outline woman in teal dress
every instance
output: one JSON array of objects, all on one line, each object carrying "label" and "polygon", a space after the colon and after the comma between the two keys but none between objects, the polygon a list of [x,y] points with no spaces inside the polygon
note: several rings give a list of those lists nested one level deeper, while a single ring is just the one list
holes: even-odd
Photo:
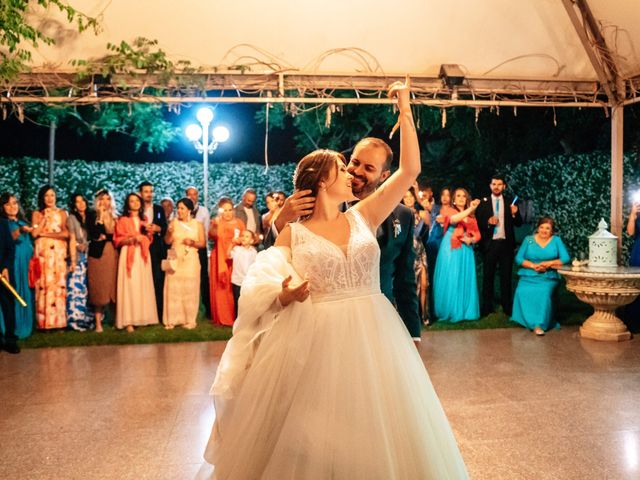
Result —
[{"label": "woman in teal dress", "polygon": [[554,234],[555,221],[549,217],[543,217],[538,221],[536,233],[525,238],[515,258],[516,264],[521,267],[518,272],[520,278],[516,289],[513,307],[512,320],[531,330],[537,335],[544,335],[546,331],[552,328],[559,328],[559,324],[554,320],[552,294],[559,282],[560,277],[556,269],[570,261],[570,257],[565,246],[560,238]]},{"label": "woman in teal dress", "polygon": [[[12,283],[18,293],[27,303],[27,307],[22,307],[16,300],[15,313],[15,333],[18,338],[23,339],[31,335],[35,316],[33,292],[28,283],[28,270],[29,262],[33,254],[33,246],[30,234],[31,228],[25,218],[17,198],[9,193],[3,193],[0,197],[0,216],[8,219],[16,249],[15,253],[14,272],[10,273]],[[4,322],[0,311],[0,327],[4,332]]]},{"label": "woman in teal dress", "polygon": [[438,253],[434,275],[434,292],[435,314],[439,321],[458,322],[465,320],[474,320],[480,317],[479,302],[474,253],[472,245],[480,240],[480,234],[474,214],[480,200],[470,201],[470,196],[465,189],[458,188],[453,192],[453,208],[443,208],[440,213],[444,221],[443,229],[445,233]]}]

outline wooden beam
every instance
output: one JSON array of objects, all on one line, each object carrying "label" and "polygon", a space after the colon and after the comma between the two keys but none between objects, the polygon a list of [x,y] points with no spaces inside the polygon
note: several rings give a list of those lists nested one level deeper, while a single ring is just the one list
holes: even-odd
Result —
[{"label": "wooden beam", "polygon": [[612,107],[611,124],[611,214],[610,218],[611,228],[611,232],[618,237],[618,253],[619,257],[622,250],[623,210],[623,138],[624,116],[624,106],[619,105]]},{"label": "wooden beam", "polygon": [[[234,103],[271,104],[281,103],[342,105],[347,104],[365,105],[392,104],[396,102],[387,98],[345,98],[323,97],[231,97],[227,96],[195,97],[157,97],[153,96],[131,97],[120,96],[106,97],[97,96],[75,97],[59,97],[13,96],[9,98],[0,97],[0,104],[14,104],[29,103],[52,104],[89,105],[104,103],[147,103],[168,104],[211,103],[221,103],[230,104]],[[452,100],[441,98],[437,99],[412,99],[411,104],[445,108],[454,107],[494,107],[498,106],[511,107],[562,107],[585,108],[605,108],[609,105],[603,101],[585,102],[568,101],[564,102],[542,101],[508,100]]]},{"label": "wooden beam", "polygon": [[615,93],[614,84],[615,86],[615,79],[612,75],[601,62],[599,56],[595,50],[589,37],[587,31],[593,36],[594,34],[587,21],[582,22],[573,6],[577,5],[584,18],[585,12],[582,8],[586,8],[590,12],[586,3],[582,0],[561,0],[588,57],[594,70],[607,94],[611,104],[617,103],[618,99]]}]

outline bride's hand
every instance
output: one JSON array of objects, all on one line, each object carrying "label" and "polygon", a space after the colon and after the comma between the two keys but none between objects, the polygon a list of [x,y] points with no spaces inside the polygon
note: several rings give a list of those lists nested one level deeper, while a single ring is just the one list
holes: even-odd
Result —
[{"label": "bride's hand", "polygon": [[388,94],[389,98],[397,98],[398,102],[398,106],[400,113],[410,111],[410,81],[409,76],[407,76],[405,82],[397,81],[390,85],[388,90]]},{"label": "bride's hand", "polygon": [[278,297],[281,305],[285,307],[294,301],[303,302],[309,297],[309,281],[306,280],[296,287],[288,287],[293,277],[289,276],[282,281],[282,290]]}]

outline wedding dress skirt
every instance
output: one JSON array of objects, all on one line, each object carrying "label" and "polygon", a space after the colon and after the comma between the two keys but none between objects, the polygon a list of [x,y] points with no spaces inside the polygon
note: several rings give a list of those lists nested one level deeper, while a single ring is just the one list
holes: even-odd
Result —
[{"label": "wedding dress skirt", "polygon": [[[453,434],[421,359],[403,323],[392,305],[380,291],[377,271],[379,252],[375,238],[359,213],[351,209],[346,213],[352,230],[346,255],[337,247],[298,224],[292,227],[291,263],[286,250],[274,248],[260,254],[244,284],[240,302],[241,312],[231,340],[222,358],[213,388],[217,418],[205,456],[215,467],[214,478],[218,480],[359,480],[423,480],[466,479],[467,473]],[[273,302],[281,287],[280,283],[290,273],[298,282],[305,273],[312,286],[311,299],[279,310]]]}]

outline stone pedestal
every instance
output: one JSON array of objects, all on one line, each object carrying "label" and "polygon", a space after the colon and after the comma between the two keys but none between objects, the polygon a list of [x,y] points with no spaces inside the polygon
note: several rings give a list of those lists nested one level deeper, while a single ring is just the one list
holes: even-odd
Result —
[{"label": "stone pedestal", "polygon": [[566,278],[567,290],[573,292],[582,301],[594,307],[594,313],[583,324],[580,328],[580,335],[585,338],[603,341],[621,341],[630,339],[631,335],[626,326],[615,314],[616,309],[632,302],[640,293],[640,267],[562,267],[557,271]]}]

